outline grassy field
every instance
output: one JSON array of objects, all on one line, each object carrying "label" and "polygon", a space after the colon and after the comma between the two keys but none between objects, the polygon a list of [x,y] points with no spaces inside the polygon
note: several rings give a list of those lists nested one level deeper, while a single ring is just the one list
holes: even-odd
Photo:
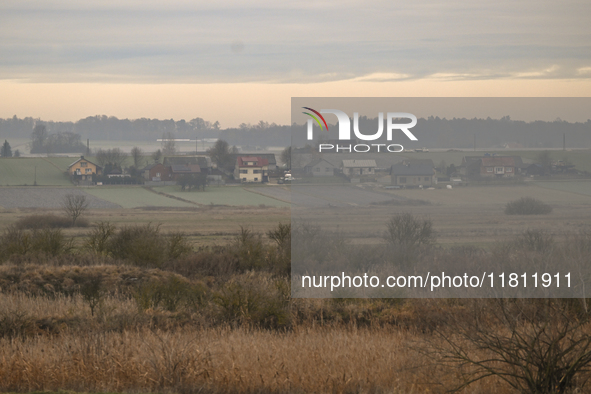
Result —
[{"label": "grassy field", "polygon": [[581,194],[579,195],[591,196],[591,181],[544,181],[542,182],[534,182],[536,186],[546,189],[550,189],[562,191],[568,193]]},{"label": "grassy field", "polygon": [[67,166],[76,159],[68,158],[4,158],[0,160],[0,185],[5,186],[12,185],[33,185],[36,179],[37,185],[50,186],[69,186],[73,185],[64,173],[67,169]]},{"label": "grassy field", "polygon": [[142,187],[116,186],[111,187],[107,186],[87,188],[83,189],[88,193],[116,204],[124,208],[159,207],[191,208],[192,204],[174,199],[154,193]]},{"label": "grassy field", "polygon": [[289,203],[260,194],[256,189],[265,189],[270,186],[252,187],[231,186],[219,187],[207,187],[205,191],[194,191],[184,192],[177,186],[168,186],[166,187],[155,187],[154,190],[159,191],[187,200],[203,205],[210,205],[249,206],[257,206],[262,205],[274,207],[288,207]]}]

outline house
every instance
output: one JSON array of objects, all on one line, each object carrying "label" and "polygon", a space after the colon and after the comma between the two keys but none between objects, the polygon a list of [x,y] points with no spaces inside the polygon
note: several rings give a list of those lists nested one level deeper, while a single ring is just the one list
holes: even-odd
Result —
[{"label": "house", "polygon": [[304,168],[305,173],[316,177],[321,176],[334,176],[335,166],[326,160],[321,158],[318,158],[307,164]]},{"label": "house", "polygon": [[374,175],[375,174],[375,170],[377,166],[375,160],[342,160],[342,164],[341,168],[344,175],[349,176]]},{"label": "house", "polygon": [[524,165],[520,156],[485,156],[481,157],[477,156],[466,156],[463,159],[459,169],[460,174],[465,176],[470,179],[482,177],[496,178],[507,177],[513,177],[520,174],[525,171],[528,166]]},{"label": "house", "polygon": [[124,174],[122,170],[118,168],[113,168],[107,173],[104,174],[109,178],[122,178],[127,176],[129,175]]},{"label": "house", "polygon": [[195,164],[200,167],[201,173],[205,172],[209,172],[212,167],[211,160],[209,156],[199,155],[197,156],[176,156],[164,157],[163,162],[163,166],[182,165],[190,165]]},{"label": "house", "polygon": [[160,163],[156,163],[148,166],[146,166],[142,171],[143,178],[149,181],[153,181],[157,182],[162,181],[169,181],[173,180],[170,166],[166,166]]},{"label": "house", "polygon": [[424,187],[429,187],[437,183],[435,175],[436,171],[432,160],[428,159],[420,160],[405,160],[391,166],[390,172],[391,178],[391,182],[392,186],[417,187],[420,185]]},{"label": "house", "polygon": [[81,180],[92,180],[93,175],[102,175],[102,167],[94,163],[93,163],[81,156],[80,158],[68,166],[68,172],[70,176],[76,179]]},{"label": "house", "polygon": [[201,170],[198,164],[190,164],[188,165],[171,165],[170,170],[172,179],[177,180],[179,176],[186,175],[194,175],[201,174]]},{"label": "house", "polygon": [[258,157],[267,160],[268,165],[267,163],[268,171],[274,172],[277,168],[277,164],[275,154],[271,153],[231,153],[232,162],[236,163],[237,159],[240,157]]},{"label": "house", "polygon": [[245,182],[268,182],[269,163],[267,159],[256,156],[239,156],[236,160],[234,175],[235,179]]}]

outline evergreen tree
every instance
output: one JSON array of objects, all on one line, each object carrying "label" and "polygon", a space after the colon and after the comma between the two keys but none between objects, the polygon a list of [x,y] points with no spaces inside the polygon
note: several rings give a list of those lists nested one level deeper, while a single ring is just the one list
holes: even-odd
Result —
[{"label": "evergreen tree", "polygon": [[12,157],[12,152],[10,144],[9,144],[6,139],[0,150],[0,156],[3,157]]}]

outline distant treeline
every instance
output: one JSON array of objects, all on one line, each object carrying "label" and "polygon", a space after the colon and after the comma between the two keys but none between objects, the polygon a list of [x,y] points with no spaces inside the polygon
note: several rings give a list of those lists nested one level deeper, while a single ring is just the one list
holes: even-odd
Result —
[{"label": "distant treeline", "polygon": [[[45,121],[29,117],[22,119],[16,117],[0,120],[0,135],[4,138],[31,138],[35,125],[44,124],[48,134],[69,133],[79,134],[82,139],[101,140],[134,140],[138,141],[155,140],[170,132],[176,138],[220,138],[226,140],[230,145],[251,146],[287,146],[291,144],[291,126],[271,124],[262,121],[254,125],[244,123],[237,128],[221,129],[219,122],[212,123],[197,117],[189,121],[181,120],[163,120],[142,118],[133,120],[110,117],[103,115],[89,117],[73,122],[61,122]],[[472,148],[475,140],[478,148],[500,147],[507,143],[516,148],[555,148],[562,147],[564,132],[566,136],[567,147],[591,147],[591,119],[584,123],[571,123],[559,120],[551,122],[537,121],[533,122],[515,121],[507,117],[500,119],[467,119],[430,117],[419,119],[417,125],[411,130],[418,137],[418,142],[410,142],[403,134],[395,141],[409,148],[423,147],[434,148]],[[360,122],[360,130],[367,134],[374,134],[377,129],[377,119],[369,119],[361,117]],[[325,140],[336,138],[336,133],[322,136]],[[297,126],[302,129],[301,138],[305,138],[304,126]],[[334,128],[329,125],[331,132]]]}]

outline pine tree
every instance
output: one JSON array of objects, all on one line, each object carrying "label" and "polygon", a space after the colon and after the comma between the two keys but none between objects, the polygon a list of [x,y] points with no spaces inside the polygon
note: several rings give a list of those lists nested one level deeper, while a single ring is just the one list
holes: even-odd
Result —
[{"label": "pine tree", "polygon": [[12,151],[9,143],[8,143],[6,139],[0,150],[0,156],[3,157],[12,157]]}]

